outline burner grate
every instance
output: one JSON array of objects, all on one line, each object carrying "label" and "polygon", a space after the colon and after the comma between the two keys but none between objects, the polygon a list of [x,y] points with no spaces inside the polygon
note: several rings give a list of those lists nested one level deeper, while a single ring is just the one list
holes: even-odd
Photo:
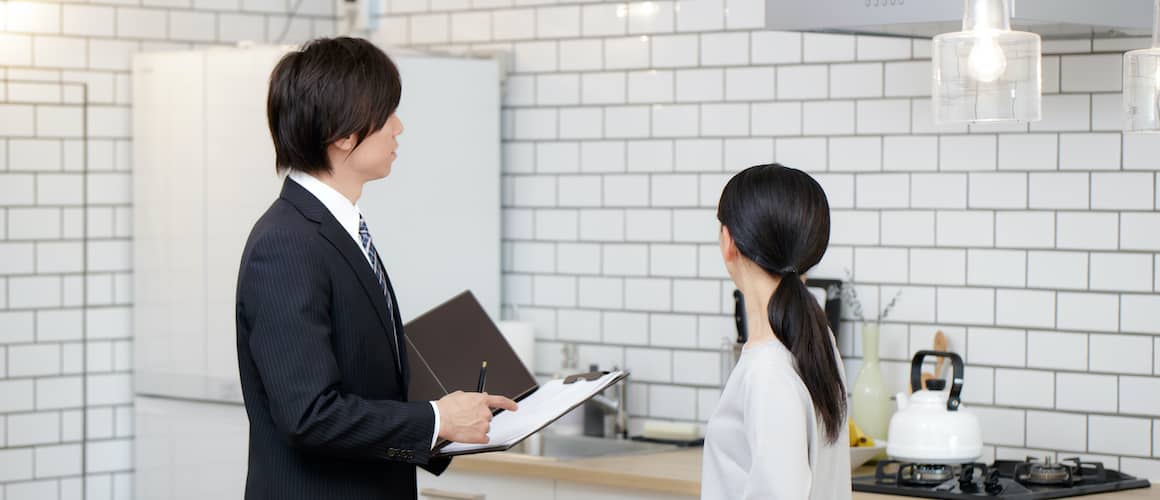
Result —
[{"label": "burner grate", "polygon": [[874,475],[854,477],[853,489],[857,491],[939,499],[977,499],[984,496],[991,496],[997,499],[1032,500],[1072,497],[1097,493],[1151,487],[1149,482],[1114,470],[1106,469],[1099,462],[1085,462],[1077,458],[1066,458],[1057,462],[1029,458],[1022,461],[1002,460],[989,464],[975,463],[956,465],[919,464],[894,461],[878,462]]},{"label": "burner grate", "polygon": [[1064,459],[1054,463],[1049,455],[1041,461],[1033,457],[1029,457],[1023,462],[1015,465],[1012,475],[1018,482],[1029,485],[1070,487],[1083,482],[1102,482],[1108,479],[1102,463],[1096,462],[1083,462],[1077,457]]}]

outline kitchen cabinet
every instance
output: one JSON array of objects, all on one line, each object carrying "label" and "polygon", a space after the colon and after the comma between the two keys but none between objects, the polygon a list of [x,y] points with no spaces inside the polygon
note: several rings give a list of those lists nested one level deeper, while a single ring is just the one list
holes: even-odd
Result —
[{"label": "kitchen cabinet", "polygon": [[420,500],[447,500],[455,496],[441,494],[435,492],[482,496],[486,500],[509,498],[516,499],[542,499],[551,500],[555,498],[555,482],[550,479],[529,478],[453,471],[449,470],[437,477],[423,471],[419,471]]},{"label": "kitchen cabinet", "polygon": [[250,226],[277,195],[280,185],[273,173],[273,148],[268,138],[263,141],[265,88],[259,83],[243,84],[273,67],[282,51],[269,50],[241,51],[222,50],[144,54],[134,60],[134,285],[135,381],[137,393],[210,400],[241,401],[234,344],[233,293],[241,250]]},{"label": "kitchen cabinet", "polygon": [[563,481],[556,481],[556,500],[681,500],[691,500],[698,497],[680,496],[669,494],[619,489],[594,485]]},{"label": "kitchen cabinet", "polygon": [[199,403],[162,398],[138,397],[134,400],[134,418],[136,434],[134,441],[134,499],[190,500],[215,499],[239,499],[243,497],[246,474],[248,441],[248,425],[244,408],[240,405]]}]

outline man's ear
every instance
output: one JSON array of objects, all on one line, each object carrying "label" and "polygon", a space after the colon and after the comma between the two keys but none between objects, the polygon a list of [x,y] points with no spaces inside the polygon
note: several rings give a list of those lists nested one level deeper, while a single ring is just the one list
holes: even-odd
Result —
[{"label": "man's ear", "polygon": [[722,224],[719,242],[723,258],[726,263],[732,263],[740,255],[737,249],[734,241],[727,227]]},{"label": "man's ear", "polygon": [[332,143],[333,146],[341,151],[350,153],[356,146],[357,142],[357,135],[351,134]]}]

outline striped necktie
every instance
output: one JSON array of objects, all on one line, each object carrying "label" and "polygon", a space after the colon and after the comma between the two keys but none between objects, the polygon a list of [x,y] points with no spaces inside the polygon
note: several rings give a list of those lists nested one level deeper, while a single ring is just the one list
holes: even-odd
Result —
[{"label": "striped necktie", "polygon": [[[379,255],[374,245],[364,218],[360,213],[359,218],[359,234],[363,249],[368,257],[375,276],[380,286],[385,299],[389,318],[393,321],[393,306],[387,283],[384,267],[379,259]],[[396,349],[396,361],[399,362],[399,349],[397,335],[392,335]]]}]

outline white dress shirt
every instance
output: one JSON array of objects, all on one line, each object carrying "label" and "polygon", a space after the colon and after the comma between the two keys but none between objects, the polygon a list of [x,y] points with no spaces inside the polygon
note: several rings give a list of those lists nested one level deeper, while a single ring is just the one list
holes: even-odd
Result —
[{"label": "white dress shirt", "polygon": [[[775,339],[744,349],[726,384],[717,408],[708,423],[704,447],[701,498],[705,500],[731,500],[752,499],[775,500],[848,500],[852,498],[849,461],[848,430],[843,420],[838,441],[831,444],[826,442],[809,393],[795,369],[794,357],[779,340]],[[839,356],[839,375],[845,379]]]},{"label": "white dress shirt", "polygon": [[[359,207],[333,188],[311,175],[297,170],[290,170],[288,177],[303,187],[322,203],[352,238],[368,262],[368,266],[373,266],[369,255],[363,247],[359,233],[359,225],[361,214]],[[430,402],[434,415],[434,432],[431,445],[433,449],[437,441],[440,428],[440,418],[438,408],[435,402]],[[397,349],[402,349],[401,344]]]}]

